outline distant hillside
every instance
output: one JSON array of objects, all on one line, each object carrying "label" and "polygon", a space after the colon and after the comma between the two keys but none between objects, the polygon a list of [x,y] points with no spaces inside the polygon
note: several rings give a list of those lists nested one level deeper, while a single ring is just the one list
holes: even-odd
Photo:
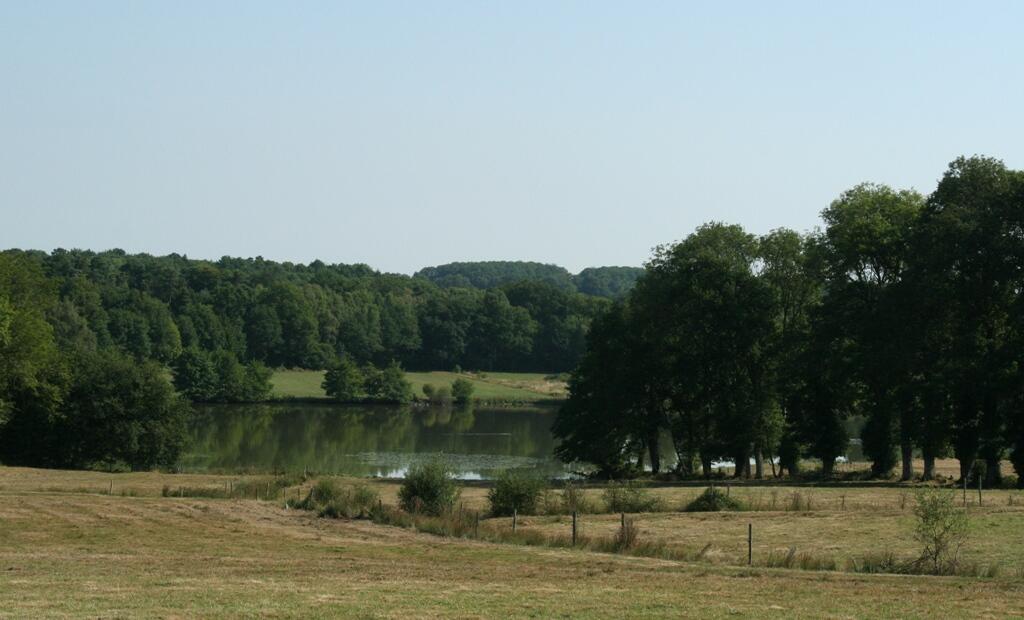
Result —
[{"label": "distant hillside", "polygon": [[422,269],[413,276],[425,279],[443,288],[475,288],[486,289],[522,281],[541,281],[562,290],[609,298],[617,298],[629,291],[643,272],[640,267],[597,267],[587,268],[575,276],[564,268],[556,265],[524,261],[481,261],[477,262],[456,262]]}]

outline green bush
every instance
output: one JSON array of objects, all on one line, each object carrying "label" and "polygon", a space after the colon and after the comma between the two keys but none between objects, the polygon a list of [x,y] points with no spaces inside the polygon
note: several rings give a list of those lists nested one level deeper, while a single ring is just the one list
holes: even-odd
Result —
[{"label": "green bush", "polygon": [[377,369],[368,364],[363,370],[364,382],[365,389],[369,397],[377,402],[400,403],[406,403],[411,401],[414,395],[411,384],[405,377],[404,372],[397,362],[393,361],[383,369]]},{"label": "green bush", "polygon": [[412,467],[407,474],[399,491],[399,503],[404,511],[440,515],[451,511],[459,496],[459,491],[450,468],[439,459]]},{"label": "green bush", "polygon": [[662,506],[661,501],[654,497],[645,489],[641,483],[634,481],[628,481],[623,483],[612,483],[603,491],[603,498],[608,512],[626,512],[630,513],[649,512],[657,512]]},{"label": "green bush", "polygon": [[488,499],[490,503],[490,512],[492,516],[509,516],[516,510],[519,514],[530,515],[537,514],[540,501],[545,488],[545,483],[542,479],[506,469],[497,479],[494,485],[488,492]]},{"label": "green bush", "polygon": [[351,402],[357,400],[364,390],[365,377],[357,365],[346,357],[340,360],[327,369],[322,385],[325,392],[328,396],[339,402]]},{"label": "green bush", "polygon": [[937,489],[922,489],[916,492],[916,505],[913,511],[917,519],[914,532],[915,540],[924,545],[919,562],[936,574],[956,574],[960,550],[967,537],[968,529],[968,517],[966,511],[956,507],[954,501],[954,493]]},{"label": "green bush", "polygon": [[702,494],[687,504],[684,511],[691,512],[737,511],[742,510],[742,506],[739,501],[726,495],[723,491],[714,487],[708,487]]},{"label": "green bush", "polygon": [[333,479],[326,478],[318,481],[310,491],[306,498],[295,506],[303,509],[317,511],[320,517],[339,518],[368,518],[379,501],[379,495],[365,484],[361,483],[347,485]]},{"label": "green bush", "polygon": [[456,403],[463,404],[469,402],[471,399],[475,388],[472,382],[461,377],[452,382],[451,389],[451,394],[453,399]]}]

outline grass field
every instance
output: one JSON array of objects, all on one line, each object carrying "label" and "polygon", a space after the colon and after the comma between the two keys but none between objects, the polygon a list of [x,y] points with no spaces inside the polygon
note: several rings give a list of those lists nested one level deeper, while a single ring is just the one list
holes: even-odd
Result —
[{"label": "grass field", "polygon": [[[542,373],[456,373],[437,371],[432,372],[407,372],[406,377],[411,382],[417,399],[423,396],[422,386],[429,383],[437,386],[450,385],[457,378],[469,379],[474,385],[474,398],[482,401],[499,402],[519,402],[526,403],[565,398],[565,382],[560,380],[550,380]],[[274,371],[271,381],[273,385],[273,396],[279,398],[324,398],[325,394],[321,386],[324,371],[282,369]]]},{"label": "grass field", "polygon": [[[804,513],[769,512],[695,515],[672,513],[639,515],[642,536],[664,536],[680,544],[711,544],[720,550],[705,562],[677,562],[579,550],[516,546],[446,538],[364,521],[326,520],[269,501],[160,497],[163,486],[194,485],[219,486],[238,477],[155,474],[111,474],[0,468],[0,617],[230,617],[253,616],[280,617],[789,617],[844,618],[1011,617],[1024,615],[1024,582],[1008,565],[1022,556],[1024,508],[1008,506],[1009,491],[985,492],[993,504],[973,509],[972,537],[965,552],[987,561],[1005,561],[1008,569],[995,578],[874,575],[732,566],[737,543],[744,545],[745,523],[754,522],[756,555],[775,545],[846,549],[884,547],[913,551],[898,488],[819,489],[823,507]],[[617,515],[586,515],[583,526],[588,535],[615,527]],[[658,488],[665,501],[684,501],[699,488]],[[523,528],[565,528],[554,517],[521,519]],[[385,502],[393,501],[394,483],[375,483]],[[482,506],[484,489],[466,489],[467,502]],[[846,493],[847,511],[830,506],[834,493]],[[731,494],[756,493],[759,489],[733,488]],[[793,487],[778,487],[779,494],[794,492]],[[504,521],[487,520],[499,528]]]}]

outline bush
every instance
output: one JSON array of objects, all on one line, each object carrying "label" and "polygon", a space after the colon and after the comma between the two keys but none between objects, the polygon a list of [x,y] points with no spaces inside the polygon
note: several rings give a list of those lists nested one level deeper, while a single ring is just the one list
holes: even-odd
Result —
[{"label": "bush", "polygon": [[328,396],[339,402],[350,402],[356,400],[363,391],[365,378],[362,372],[355,363],[347,358],[343,358],[326,371],[322,386]]},{"label": "bush", "polygon": [[317,511],[320,517],[339,518],[368,518],[376,506],[379,500],[379,495],[365,484],[361,483],[350,485],[343,484],[336,480],[327,478],[319,480],[302,501],[295,505],[299,508]]},{"label": "bush", "polygon": [[469,402],[471,399],[475,388],[472,382],[466,379],[459,377],[451,384],[451,392],[453,400],[457,403],[462,404]]},{"label": "bush", "polygon": [[561,511],[568,515],[573,512],[582,513],[591,513],[596,511],[592,501],[585,493],[584,489],[580,486],[571,482],[566,482],[563,488],[561,499]]},{"label": "bush", "polygon": [[[445,405],[450,403],[452,399],[449,388],[446,386],[435,387],[431,385],[430,395],[428,393],[428,399],[432,404],[441,405]],[[423,388],[427,388],[426,384]]]},{"label": "bush", "polygon": [[686,512],[706,512],[729,511],[737,511],[742,510],[742,506],[739,501],[726,495],[723,491],[714,487],[708,487],[702,494],[687,504],[685,508]]},{"label": "bush", "polygon": [[488,493],[488,499],[490,503],[490,512],[492,516],[505,516],[512,515],[515,510],[520,514],[529,515],[537,514],[538,505],[545,488],[545,482],[540,478],[506,470],[497,479]]},{"label": "bush", "polygon": [[440,515],[451,511],[459,495],[459,490],[449,467],[439,459],[424,464],[412,467],[409,471],[399,491],[399,502],[402,509],[411,512],[420,512],[433,515]]},{"label": "bush", "polygon": [[917,519],[913,538],[924,545],[921,554],[920,562],[927,566],[930,571],[936,574],[955,574],[960,550],[967,537],[968,525],[968,517],[966,511],[958,509],[954,503],[954,493],[937,489],[922,489],[917,492],[914,513]]},{"label": "bush", "polygon": [[650,494],[641,484],[635,481],[629,481],[624,483],[612,483],[603,491],[603,497],[607,510],[611,512],[627,512],[631,513],[648,512],[657,512],[661,507],[661,502]]},{"label": "bush", "polygon": [[397,403],[409,403],[413,398],[412,386],[406,378],[404,372],[397,362],[392,361],[385,369],[378,370],[369,365],[364,371],[366,392],[373,399],[380,402]]}]

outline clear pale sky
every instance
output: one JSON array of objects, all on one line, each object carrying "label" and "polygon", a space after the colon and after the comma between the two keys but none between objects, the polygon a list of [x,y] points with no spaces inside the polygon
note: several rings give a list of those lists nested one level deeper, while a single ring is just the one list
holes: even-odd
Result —
[{"label": "clear pale sky", "polygon": [[961,154],[988,154],[1024,169],[1024,2],[380,2],[175,2],[3,2],[0,6],[0,247],[109,249],[210,258],[259,255],[276,260],[364,263],[399,273],[454,260],[533,260],[561,264],[573,271],[592,265],[641,265],[654,245],[679,239],[708,219],[739,223],[757,234],[782,226],[805,230],[819,224],[818,213],[843,190],[866,179],[929,192],[951,159]]}]

